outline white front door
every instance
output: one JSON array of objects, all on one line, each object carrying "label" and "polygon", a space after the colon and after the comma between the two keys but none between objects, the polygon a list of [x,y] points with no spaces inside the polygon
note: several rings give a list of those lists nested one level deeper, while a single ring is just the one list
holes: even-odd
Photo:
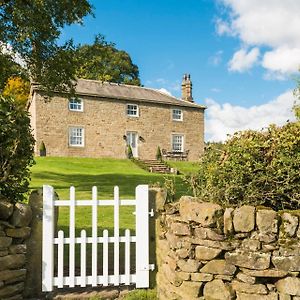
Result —
[{"label": "white front door", "polygon": [[127,132],[127,144],[131,146],[132,151],[133,155],[133,157],[137,158],[138,156],[138,136],[137,132]]}]

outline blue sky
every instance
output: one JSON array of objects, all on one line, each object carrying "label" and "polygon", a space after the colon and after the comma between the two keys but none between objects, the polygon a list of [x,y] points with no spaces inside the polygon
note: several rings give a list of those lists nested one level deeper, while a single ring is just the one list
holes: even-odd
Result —
[{"label": "blue sky", "polygon": [[242,129],[260,129],[271,123],[282,124],[293,117],[291,110],[293,102],[292,90],[295,86],[295,78],[300,62],[300,35],[299,30],[300,0],[294,0],[214,0],[153,0],[149,1],[137,0],[93,0],[95,18],[89,17],[84,20],[84,26],[75,25],[64,29],[61,40],[73,38],[76,43],[92,43],[96,33],[102,33],[107,40],[115,43],[117,48],[127,51],[131,56],[134,63],[138,65],[142,84],[148,87],[166,90],[176,97],[180,97],[180,84],[183,73],[190,73],[193,84],[193,96],[197,103],[207,105],[206,118],[206,140],[224,140],[226,135]]}]

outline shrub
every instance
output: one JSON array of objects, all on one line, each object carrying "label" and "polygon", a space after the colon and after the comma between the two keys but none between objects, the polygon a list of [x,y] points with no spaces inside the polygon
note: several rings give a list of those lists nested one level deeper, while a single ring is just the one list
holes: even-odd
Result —
[{"label": "shrub", "polygon": [[127,152],[127,158],[129,159],[133,158],[133,154],[132,149],[130,145],[127,145],[127,149],[126,154]]},{"label": "shrub", "polygon": [[30,172],[28,168],[34,164],[33,151],[34,139],[31,133],[30,122],[28,112],[23,109],[11,98],[7,97],[7,98],[0,95],[0,196],[6,197],[13,202],[23,200],[25,194],[28,190]]},{"label": "shrub", "polygon": [[162,159],[161,150],[159,146],[157,148],[156,155],[156,159],[159,161],[163,160]]},{"label": "shrub", "polygon": [[268,206],[278,210],[283,208],[292,209],[300,209],[300,178],[299,174],[300,158],[300,122],[288,123],[282,127],[272,125],[264,131],[247,131],[237,133],[223,145],[210,145],[207,149],[205,154],[201,159],[199,172],[194,176],[187,178],[196,196],[206,200],[216,202],[225,205],[237,206],[243,204],[261,205]]},{"label": "shrub", "polygon": [[44,142],[42,141],[39,149],[40,153],[40,156],[46,156],[46,148]]}]

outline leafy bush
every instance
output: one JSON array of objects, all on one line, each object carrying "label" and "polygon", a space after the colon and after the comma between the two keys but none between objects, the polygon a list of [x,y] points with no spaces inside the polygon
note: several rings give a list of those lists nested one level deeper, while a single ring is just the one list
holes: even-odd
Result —
[{"label": "leafy bush", "polygon": [[264,131],[246,131],[237,133],[223,145],[217,144],[213,144],[208,147],[205,154],[201,159],[200,168],[196,175],[188,177],[187,179],[195,195],[200,197],[205,200],[219,203],[224,205],[237,206],[242,204],[246,204],[270,206],[275,209],[283,209],[281,208],[294,209],[300,209],[300,178],[299,174],[300,158],[300,122],[288,123],[282,127],[272,125]]},{"label": "leafy bush", "polygon": [[40,150],[40,156],[46,156],[46,147],[44,142],[42,141],[40,145],[39,152]]},{"label": "leafy bush", "polygon": [[158,145],[156,153],[156,158],[159,162],[160,161],[162,160],[162,156],[160,147]]},{"label": "leafy bush", "polygon": [[133,158],[133,154],[132,149],[130,145],[127,145],[126,154],[127,154],[127,158],[129,159]]},{"label": "leafy bush", "polygon": [[33,151],[34,139],[31,133],[30,124],[30,120],[27,112],[23,109],[11,98],[7,97],[7,98],[0,95],[0,196],[7,197],[11,202],[23,200],[25,194],[28,190],[30,169],[29,168],[34,163],[33,156]]}]

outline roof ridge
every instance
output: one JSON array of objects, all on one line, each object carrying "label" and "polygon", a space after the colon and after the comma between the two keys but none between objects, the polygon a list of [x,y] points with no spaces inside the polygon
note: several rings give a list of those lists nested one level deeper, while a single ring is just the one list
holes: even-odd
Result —
[{"label": "roof ridge", "polygon": [[78,80],[88,81],[97,83],[102,82],[100,83],[105,84],[119,86],[123,86],[133,88],[141,88],[143,89],[152,91],[157,92],[163,95],[179,101],[185,101],[181,99],[163,92],[158,89],[142,86],[132,85],[128,84],[120,83],[111,82],[98,80],[88,79],[79,78]]}]

